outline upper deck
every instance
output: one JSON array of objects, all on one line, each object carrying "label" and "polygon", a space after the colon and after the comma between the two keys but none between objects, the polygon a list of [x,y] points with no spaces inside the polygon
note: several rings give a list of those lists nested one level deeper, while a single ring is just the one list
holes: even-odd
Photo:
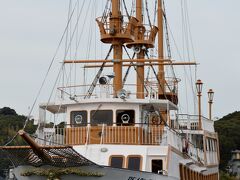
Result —
[{"label": "upper deck", "polygon": [[52,103],[43,103],[39,105],[40,109],[49,111],[50,112],[55,114],[58,113],[66,113],[68,108],[72,108],[77,106],[79,108],[84,105],[84,107],[88,106],[90,107],[101,104],[108,105],[109,105],[113,108],[114,106],[111,105],[121,106],[125,106],[124,107],[133,105],[138,106],[144,106],[147,108],[146,109],[151,107],[152,106],[157,109],[166,110],[176,110],[179,108],[175,104],[168,100],[160,99],[152,99],[148,98],[144,99],[132,99],[128,98],[124,99],[118,98],[97,98],[95,99],[80,99],[82,100],[76,102],[67,100],[67,101],[56,103],[58,102]]}]

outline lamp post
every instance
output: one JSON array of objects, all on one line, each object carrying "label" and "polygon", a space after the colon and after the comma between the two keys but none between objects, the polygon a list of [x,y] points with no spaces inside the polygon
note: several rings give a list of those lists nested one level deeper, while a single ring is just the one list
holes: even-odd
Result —
[{"label": "lamp post", "polygon": [[199,80],[201,79],[197,80],[196,85],[198,100],[198,107],[199,115],[198,113],[199,119],[198,129],[201,130],[202,129],[201,114],[201,100],[202,88],[203,84],[201,80]]},{"label": "lamp post", "polygon": [[213,102],[214,92],[212,89],[209,89],[208,93],[208,97],[209,101],[208,100],[209,106],[209,118],[211,121],[212,117],[212,106]]}]

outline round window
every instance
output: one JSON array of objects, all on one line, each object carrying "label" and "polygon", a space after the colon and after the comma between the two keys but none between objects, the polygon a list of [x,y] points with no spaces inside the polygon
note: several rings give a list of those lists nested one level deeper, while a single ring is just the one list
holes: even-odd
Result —
[{"label": "round window", "polygon": [[81,124],[83,119],[82,115],[76,115],[74,119],[77,124]]},{"label": "round window", "polygon": [[130,116],[127,114],[123,114],[121,117],[122,122],[124,123],[128,123],[130,119]]}]

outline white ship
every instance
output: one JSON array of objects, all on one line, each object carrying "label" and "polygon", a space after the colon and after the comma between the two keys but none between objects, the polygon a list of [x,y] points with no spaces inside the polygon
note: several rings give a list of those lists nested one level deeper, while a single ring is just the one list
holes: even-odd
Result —
[{"label": "white ship", "polygon": [[[196,83],[196,92],[198,111],[197,115],[179,114],[179,103],[178,84],[180,80],[174,75],[174,67],[178,65],[185,66],[196,65],[196,62],[182,62],[174,61],[170,55],[170,51],[164,2],[160,0],[156,1],[156,8],[148,8],[148,1],[134,0],[131,8],[129,4],[123,0],[107,0],[103,16],[96,19],[99,29],[101,42],[109,45],[109,49],[105,59],[64,59],[62,71],[62,77],[64,77],[65,69],[70,66],[70,73],[76,70],[75,66],[80,65],[84,66],[84,70],[95,68],[95,72],[90,70],[85,75],[91,83],[81,81],[80,85],[74,78],[62,78],[62,84],[58,89],[56,101],[43,103],[39,107],[39,118],[35,141],[39,145],[35,146],[29,141],[32,148],[24,147],[28,150],[29,155],[23,157],[24,161],[20,162],[13,171],[18,179],[44,179],[45,177],[36,173],[28,176],[23,176],[21,171],[33,168],[34,163],[42,166],[47,169],[57,164],[49,163],[48,158],[60,157],[61,153],[48,149],[73,148],[71,152],[78,153],[82,163],[81,168],[88,172],[98,172],[88,177],[84,175],[66,174],[60,178],[67,179],[103,179],[130,180],[179,179],[183,180],[198,179],[210,180],[219,179],[219,144],[217,134],[214,129],[214,123],[211,117],[211,109],[213,90],[209,90],[209,118],[203,117],[201,111],[201,99],[202,83],[199,79]],[[63,151],[62,155],[66,159],[57,162],[67,167],[72,167],[67,164],[67,151]],[[22,147],[9,147],[2,147],[8,151],[17,153]],[[167,67],[173,71],[170,77],[166,72]],[[75,33],[73,25],[71,37]],[[156,22],[150,20],[153,15]],[[157,57],[153,53],[157,48]],[[69,21],[73,15],[69,13]],[[54,123],[49,126],[50,119]],[[60,126],[57,122],[64,121]],[[132,9],[131,14],[127,9]],[[35,160],[32,159],[34,153]]]}]

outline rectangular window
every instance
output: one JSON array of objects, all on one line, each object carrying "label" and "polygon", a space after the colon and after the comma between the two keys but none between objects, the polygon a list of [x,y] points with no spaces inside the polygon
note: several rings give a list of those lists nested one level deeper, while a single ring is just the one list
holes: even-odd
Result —
[{"label": "rectangular window", "polygon": [[163,161],[159,159],[155,159],[157,160],[152,160],[152,171],[153,173],[162,174],[163,166]]},{"label": "rectangular window", "polygon": [[213,151],[212,140],[213,139],[209,139],[209,145],[210,149],[209,147],[210,151]]},{"label": "rectangular window", "polygon": [[213,145],[214,151],[216,151],[217,143],[215,139],[213,141]]},{"label": "rectangular window", "polygon": [[87,111],[72,111],[70,115],[70,124],[73,126],[87,126]]},{"label": "rectangular window", "polygon": [[209,151],[209,142],[207,138],[206,138],[205,142],[206,150]]},{"label": "rectangular window", "polygon": [[141,163],[142,159],[141,156],[128,156],[128,162],[127,160],[128,164],[127,162],[127,168],[130,170],[138,171],[141,170]]},{"label": "rectangular window", "polygon": [[123,168],[124,164],[124,156],[122,156],[118,155],[120,156],[115,155],[117,156],[111,156],[110,159],[110,164],[108,164],[112,167],[117,168]]},{"label": "rectangular window", "polygon": [[125,126],[134,125],[135,121],[135,111],[133,110],[117,110],[116,113],[116,122],[118,126]]},{"label": "rectangular window", "polygon": [[111,110],[92,110],[90,114],[90,121],[92,126],[103,125],[101,124],[106,124],[111,126],[113,123],[113,111]]}]

